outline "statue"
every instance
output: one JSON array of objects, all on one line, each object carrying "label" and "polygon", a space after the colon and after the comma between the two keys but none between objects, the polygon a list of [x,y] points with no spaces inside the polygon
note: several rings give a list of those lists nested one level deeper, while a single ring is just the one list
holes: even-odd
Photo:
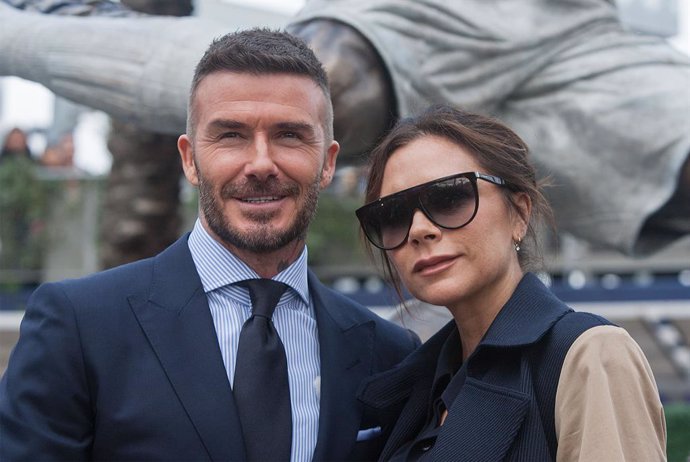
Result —
[{"label": "statue", "polygon": [[[415,112],[432,102],[445,102],[498,117],[517,131],[527,142],[542,175],[551,177],[550,199],[560,228],[588,241],[635,255],[647,255],[690,233],[690,59],[670,47],[663,39],[630,33],[619,23],[612,0],[578,0],[565,3],[546,0],[465,0],[448,3],[440,0],[310,0],[287,28],[308,41],[323,62],[330,76],[335,110],[336,137],[344,148],[341,162],[356,162],[396,118]],[[184,132],[187,94],[194,65],[210,40],[227,32],[222,23],[203,19],[141,16],[133,17],[115,4],[93,0],[80,7],[92,13],[100,7],[104,15],[87,18],[32,14],[0,5],[0,47],[0,73],[40,82],[57,94],[155,131],[175,134]],[[75,2],[5,0],[19,7],[47,10],[65,8],[67,14],[82,14]]]}]

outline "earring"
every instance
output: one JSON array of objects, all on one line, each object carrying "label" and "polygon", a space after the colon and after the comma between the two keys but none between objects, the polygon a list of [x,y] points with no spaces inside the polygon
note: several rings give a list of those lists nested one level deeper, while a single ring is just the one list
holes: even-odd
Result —
[{"label": "earring", "polygon": [[514,247],[516,252],[519,252],[521,249],[520,245],[521,243],[521,239],[516,239],[518,240],[514,241]]}]

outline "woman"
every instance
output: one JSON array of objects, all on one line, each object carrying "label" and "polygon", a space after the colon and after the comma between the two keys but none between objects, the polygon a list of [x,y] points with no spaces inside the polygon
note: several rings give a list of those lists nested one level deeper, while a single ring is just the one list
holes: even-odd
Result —
[{"label": "woman", "polygon": [[527,242],[536,245],[534,224],[550,213],[527,158],[528,148],[516,134],[495,120],[438,105],[416,118],[402,120],[372,153],[366,199],[368,203],[356,212],[366,236],[381,251],[384,265],[398,286],[401,281],[412,295],[425,302],[447,307],[454,319],[396,368],[365,383],[360,399],[367,405],[402,412],[381,455],[381,460],[593,460],[665,460],[665,421],[654,379],[643,353],[626,331],[597,316],[571,310],[559,300],[535,276],[524,269],[528,259]]},{"label": "woman", "polygon": [[28,144],[27,134],[21,129],[17,127],[13,127],[7,134],[2,144],[2,148],[0,150],[0,163],[10,159],[24,158],[28,160],[32,160],[32,156]]}]

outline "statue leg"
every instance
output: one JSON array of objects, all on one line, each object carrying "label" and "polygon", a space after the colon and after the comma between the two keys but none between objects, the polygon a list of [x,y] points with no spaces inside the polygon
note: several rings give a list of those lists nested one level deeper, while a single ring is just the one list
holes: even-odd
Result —
[{"label": "statue leg", "polygon": [[690,233],[689,165],[690,141],[690,59],[674,50],[662,39],[630,34],[620,28],[601,31],[592,30],[587,37],[562,52],[541,71],[519,88],[502,106],[499,115],[526,139],[542,172],[552,177],[554,185],[549,192],[560,226],[593,243],[613,247],[633,255],[649,254]]},{"label": "statue leg", "polygon": [[[657,242],[662,245],[669,241],[677,238],[680,236],[686,236],[690,235],[690,153],[687,158],[678,178],[678,187],[669,201],[646,221],[640,235],[645,236],[645,240],[653,245]],[[671,183],[673,178],[668,178]]]}]

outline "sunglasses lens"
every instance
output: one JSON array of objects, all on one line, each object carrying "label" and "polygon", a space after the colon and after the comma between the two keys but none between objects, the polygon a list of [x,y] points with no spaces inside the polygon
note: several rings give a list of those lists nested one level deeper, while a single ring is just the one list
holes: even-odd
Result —
[{"label": "sunglasses lens", "polygon": [[448,229],[456,229],[464,226],[472,220],[476,212],[478,205],[476,183],[465,174],[460,174],[449,179],[433,182],[415,187],[383,198],[358,210],[357,215],[368,239],[376,246],[382,249],[391,250],[402,244],[407,238],[415,211],[421,207],[426,216],[436,225]]},{"label": "sunglasses lens", "polygon": [[411,211],[404,198],[391,197],[382,203],[377,203],[374,207],[369,207],[358,212],[358,216],[361,224],[369,240],[375,245],[380,248],[389,249],[396,247],[402,243],[406,237],[409,226]]},{"label": "sunglasses lens", "polygon": [[399,246],[406,238],[409,228],[412,211],[406,201],[401,198],[396,198],[387,202],[381,211],[380,218],[380,231],[381,247],[389,249]]},{"label": "sunglasses lens", "polygon": [[475,212],[476,204],[476,191],[474,185],[470,179],[463,177],[453,179],[431,185],[420,194],[420,201],[432,220],[438,225],[445,228],[458,228],[467,224],[472,218]]}]

